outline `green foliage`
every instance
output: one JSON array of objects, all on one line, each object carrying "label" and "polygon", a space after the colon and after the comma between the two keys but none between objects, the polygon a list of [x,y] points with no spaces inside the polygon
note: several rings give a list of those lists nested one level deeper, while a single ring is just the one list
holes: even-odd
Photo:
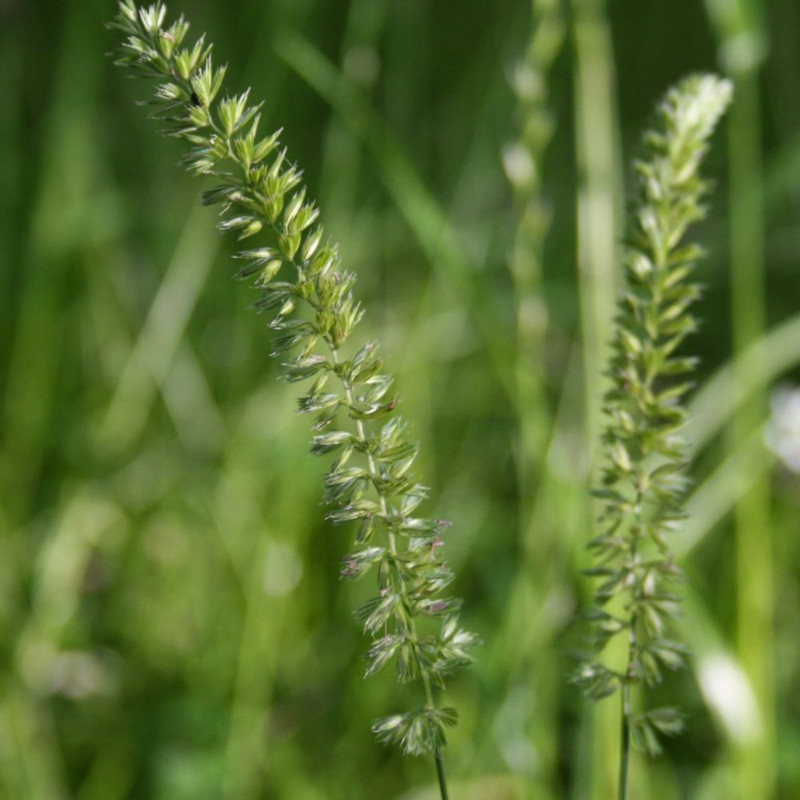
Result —
[{"label": "green foliage", "polygon": [[[476,666],[449,681],[443,703],[461,712],[448,752],[454,800],[613,798],[619,698],[588,704],[564,681],[567,629],[591,582],[579,578],[592,511],[586,489],[592,444],[586,405],[601,402],[583,364],[587,341],[611,342],[586,312],[599,284],[616,297],[621,233],[592,214],[621,206],[617,161],[635,149],[655,91],[700,65],[734,68],[749,21],[725,31],[710,24],[722,5],[761,12],[760,56],[736,76],[736,103],[704,170],[718,188],[695,238],[709,250],[692,275],[704,291],[691,310],[702,326],[680,349],[701,357],[690,401],[687,518],[668,544],[690,579],[676,588],[683,614],[668,634],[689,648],[687,668],[631,695],[634,739],[642,709],[679,704],[691,724],[657,761],[632,761],[630,794],[640,800],[800,797],[797,688],[800,678],[799,483],[763,444],[761,427],[772,385],[800,381],[797,252],[800,155],[796,0],[686,4],[544,0],[486,5],[336,0],[330,3],[193,0],[169,5],[214,34],[215,51],[231,61],[217,102],[251,85],[265,133],[279,125],[348,267],[359,274],[356,294],[368,312],[349,341],[377,339],[404,398],[399,408],[424,446],[414,464],[456,525],[446,552],[470,622],[486,641]],[[361,581],[342,580],[335,566],[344,552],[386,546],[379,528],[371,543],[348,546],[349,532],[325,522],[320,483],[329,458],[307,454],[309,415],[299,415],[263,329],[273,313],[252,314],[258,292],[224,274],[236,237],[214,230],[214,210],[196,207],[197,179],[173,167],[187,143],[159,137],[133,101],[152,92],[101,56],[116,40],[102,25],[117,4],[10,0],[0,5],[1,238],[0,311],[0,796],[9,800],[261,800],[348,800],[377,797],[431,798],[434,778],[427,759],[399,758],[366,734],[371,716],[414,710],[418,683],[396,685],[394,656],[374,679],[363,681],[372,636],[362,637],[350,613],[373,593],[374,570]],[[607,254],[608,273],[599,278],[577,254]],[[601,661],[617,669],[627,644],[617,635]],[[237,249],[278,248],[265,229]],[[512,186],[500,171],[500,143],[520,142],[504,152]],[[749,499],[767,493],[769,516]],[[730,427],[746,405],[740,438]]]},{"label": "green foliage", "polygon": [[379,594],[359,607],[357,616],[372,639],[367,676],[393,661],[399,682],[418,681],[423,688],[424,706],[416,712],[382,718],[372,727],[381,741],[400,744],[408,754],[438,753],[445,743],[444,727],[455,725],[456,711],[436,708],[433,693],[455,669],[472,663],[468,652],[477,639],[458,625],[459,600],[440,595],[454,577],[442,557],[444,520],[414,516],[428,492],[412,472],[418,449],[398,411],[392,376],[385,371],[375,343],[368,343],[348,357],[344,348],[364,312],[352,292],[356,276],[343,268],[337,247],[325,239],[317,206],[307,198],[300,170],[289,161],[276,133],[259,134],[259,106],[248,105],[248,93],[221,97],[225,67],[215,68],[205,39],[184,47],[189,24],[182,18],[163,28],[166,11],[162,2],[143,10],[124,0],[114,26],[127,35],[116,62],[143,75],[164,81],[156,88],[154,117],[171,125],[167,133],[191,145],[183,163],[196,175],[214,177],[220,183],[203,194],[203,203],[221,205],[220,230],[236,232],[240,241],[269,230],[275,244],[241,251],[235,256],[245,262],[237,277],[252,280],[260,293],[254,307],[271,313],[272,355],[281,361],[286,382],[312,381],[297,402],[300,413],[313,414],[311,452],[317,455],[337,454],[324,480],[330,521],[337,523],[357,522],[356,550],[344,559],[341,576],[353,579],[376,572]]},{"label": "green foliage", "polygon": [[[626,285],[619,300],[609,377],[612,384],[605,397],[606,422],[601,444],[606,455],[601,487],[593,493],[601,501],[600,532],[589,544],[596,565],[585,573],[599,581],[594,593],[594,605],[585,616],[592,628],[591,648],[572,677],[595,700],[637,684],[653,685],[661,681],[663,670],[677,670],[684,662],[685,646],[671,638],[669,622],[678,617],[680,600],[671,587],[682,578],[667,540],[682,525],[685,490],[685,448],[681,432],[687,421],[684,399],[695,360],[680,354],[679,347],[697,325],[690,309],[700,290],[689,278],[702,250],[684,241],[688,227],[703,216],[701,201],[708,187],[697,173],[713,130],[731,98],[731,83],[712,76],[692,76],[670,91],[659,107],[656,127],[644,136],[644,155],[636,165],[638,190],[624,262]],[[659,750],[657,733],[672,735],[680,731],[680,717],[670,708],[633,716],[627,696],[622,706],[635,743],[654,754]],[[617,638],[628,642],[624,668],[599,658]]]}]

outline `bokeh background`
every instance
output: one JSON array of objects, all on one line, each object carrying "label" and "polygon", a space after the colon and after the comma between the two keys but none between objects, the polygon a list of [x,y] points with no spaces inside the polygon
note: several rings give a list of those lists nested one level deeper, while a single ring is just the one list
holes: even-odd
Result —
[{"label": "bokeh background", "polygon": [[[284,127],[283,136],[359,284],[367,315],[357,339],[379,338],[422,449],[420,466],[438,516],[452,519],[447,553],[456,571],[466,624],[484,639],[475,667],[451,681],[447,701],[462,711],[446,756],[453,798],[607,800],[614,795],[617,702],[593,706],[564,681],[576,635],[571,621],[591,588],[580,577],[593,518],[587,494],[599,420],[602,360],[610,329],[631,157],[657,97],[688,71],[718,69],[737,81],[736,103],[718,136],[707,168],[715,183],[708,219],[696,232],[709,254],[700,267],[702,331],[689,344],[703,359],[693,403],[691,520],[674,545],[689,575],[681,634],[693,650],[691,665],[651,694],[688,712],[689,728],[657,761],[634,761],[631,794],[640,800],[791,800],[800,796],[800,480],[800,401],[791,388],[800,378],[800,7],[795,0],[506,0],[490,3],[471,0],[172,0],[170,14],[186,13],[195,35],[207,30],[232,92],[252,85],[268,127]],[[1,0],[0,19],[0,797],[10,800],[343,800],[434,797],[432,765],[377,745],[368,730],[372,718],[415,703],[388,673],[362,680],[366,643],[350,613],[365,589],[338,581],[338,563],[352,532],[327,525],[320,501],[323,462],[308,455],[308,420],[295,414],[293,387],[277,382],[264,319],[251,312],[252,290],[232,280],[231,243],[214,230],[215,211],[198,206],[199,184],[175,166],[182,152],[136,104],[151,90],[112,66],[111,0]]]}]

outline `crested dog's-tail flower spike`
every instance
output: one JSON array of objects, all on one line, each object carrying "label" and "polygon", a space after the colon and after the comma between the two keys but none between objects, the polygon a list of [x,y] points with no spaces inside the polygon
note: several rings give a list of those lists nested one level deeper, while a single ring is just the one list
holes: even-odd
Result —
[{"label": "crested dog's-tail flower spike", "polygon": [[602,505],[597,534],[589,544],[595,565],[585,572],[597,581],[592,608],[584,614],[592,631],[588,647],[572,677],[595,700],[620,691],[622,696],[622,755],[619,796],[624,798],[628,741],[654,754],[660,750],[659,734],[674,735],[683,727],[681,714],[671,707],[633,713],[631,687],[659,683],[663,672],[682,666],[685,646],[671,637],[669,621],[678,614],[679,598],[672,588],[681,575],[669,549],[669,536],[682,522],[685,491],[683,429],[686,419],[683,400],[691,384],[688,378],[696,360],[678,351],[685,338],[697,328],[690,309],[700,290],[691,280],[692,269],[703,251],[684,239],[690,225],[704,216],[702,201],[708,187],[698,174],[711,134],[730,101],[732,84],[709,74],[688,77],[668,93],[657,109],[656,126],[644,136],[643,157],[636,164],[637,189],[624,259],[625,287],[619,299],[612,355],[608,371],[612,385],[605,397],[605,422],[601,448],[605,456],[601,484],[594,493]]},{"label": "crested dog's-tail flower spike", "polygon": [[372,729],[381,741],[399,745],[407,754],[434,754],[443,798],[447,796],[441,759],[446,729],[456,723],[457,711],[439,706],[434,696],[454,670],[472,663],[469,652],[478,640],[458,624],[460,600],[443,594],[454,577],[442,557],[443,520],[418,515],[428,493],[412,470],[418,449],[398,411],[392,383],[374,342],[351,348],[351,334],[364,313],[353,293],[355,275],[344,268],[338,248],[325,238],[316,204],[309,198],[300,170],[291,162],[277,132],[262,133],[260,105],[251,103],[249,93],[223,94],[225,67],[215,67],[204,36],[192,44],[185,43],[189,26],[183,16],[166,26],[166,7],[160,2],[141,9],[131,0],[122,1],[113,25],[125,35],[116,63],[157,81],[153,116],[168,125],[167,133],[189,145],[183,164],[196,175],[213,177],[218,184],[203,193],[203,202],[221,207],[221,230],[234,232],[240,241],[265,235],[269,242],[240,250],[238,277],[253,282],[259,293],[255,308],[269,313],[273,356],[281,360],[284,381],[306,384],[298,401],[299,412],[313,415],[311,453],[336,456],[323,482],[331,522],[356,524],[355,545],[341,568],[341,576],[353,580],[369,573],[377,578],[377,594],[355,612],[369,638],[367,676],[393,662],[398,681],[419,684],[419,707],[378,720]]}]

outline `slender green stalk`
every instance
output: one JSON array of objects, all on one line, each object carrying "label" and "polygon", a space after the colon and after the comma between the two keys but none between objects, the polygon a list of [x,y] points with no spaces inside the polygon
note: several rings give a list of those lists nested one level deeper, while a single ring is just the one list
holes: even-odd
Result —
[{"label": "slender green stalk", "polygon": [[577,161],[579,174],[578,207],[578,260],[581,313],[581,345],[583,349],[587,437],[590,449],[594,446],[601,426],[602,364],[606,361],[613,317],[621,217],[619,198],[622,183],[616,105],[616,81],[611,33],[604,0],[572,0],[576,79],[575,104]]},{"label": "slender green stalk", "polygon": [[543,267],[544,245],[551,221],[551,213],[543,185],[543,159],[556,127],[549,104],[547,81],[549,69],[561,49],[564,37],[563,9],[560,0],[532,0],[532,34],[525,60],[515,71],[512,84],[518,99],[522,130],[520,140],[504,150],[505,170],[521,212],[511,259],[511,273],[514,281],[517,408],[520,432],[517,456],[522,526],[521,535],[526,555],[526,564],[529,570],[540,555],[534,551],[541,542],[534,529],[533,512],[536,484],[541,476],[552,420],[546,393],[547,387],[545,341],[548,324],[548,311],[543,294]]},{"label": "slender green stalk", "polygon": [[[577,210],[577,258],[580,313],[580,344],[583,358],[584,466],[589,480],[595,464],[592,454],[600,433],[602,419],[603,365],[607,359],[612,327],[621,223],[620,195],[622,186],[613,46],[606,0],[571,0],[575,66],[575,133],[578,174]],[[580,759],[581,769],[590,766],[591,799],[605,800],[612,791],[614,776],[609,767],[613,757],[610,744],[615,730],[614,714],[602,704],[594,709],[591,719],[591,758]],[[586,514],[593,517],[593,509],[587,508]]]},{"label": "slender green stalk", "polygon": [[619,773],[618,784],[618,800],[626,800],[627,795],[628,777],[628,772],[630,752],[630,722],[631,717],[630,684],[625,684],[622,689],[621,698],[621,720]]},{"label": "slender green stalk", "polygon": [[441,798],[441,800],[448,800],[448,793],[441,750],[440,748],[435,751],[434,757],[437,771],[437,775]]},{"label": "slender green stalk", "polygon": [[553,551],[563,539],[563,530],[545,520],[537,497],[541,492],[547,495],[547,510],[553,508],[553,495],[546,490],[548,441],[553,433],[554,416],[547,393],[548,387],[546,341],[549,324],[544,289],[544,244],[552,223],[552,212],[544,183],[544,160],[556,128],[549,95],[549,73],[565,39],[565,11],[562,0],[531,0],[531,34],[524,60],[513,70],[511,84],[517,98],[520,134],[518,139],[504,148],[503,161],[519,217],[510,263],[514,292],[515,318],[515,404],[518,433],[515,455],[519,510],[519,541],[523,557],[512,587],[502,636],[507,640],[509,692],[527,697],[537,713],[528,715],[517,734],[529,742],[534,753],[529,762],[541,784],[553,786],[556,781],[558,745],[551,732],[557,727],[558,671],[540,657],[544,649],[552,647],[557,621],[547,611],[547,597],[552,591],[559,570],[553,568]]},{"label": "slender green stalk", "polygon": [[[768,414],[764,355],[744,370],[742,357],[746,350],[762,341],[766,326],[765,209],[763,191],[760,73],[766,53],[765,11],[760,0],[734,0],[728,3],[707,3],[709,15],[718,38],[721,64],[737,86],[737,102],[732,111],[728,138],[732,347],[735,361],[734,378],[738,392],[750,391],[751,399],[736,412],[728,435],[731,454],[741,449]],[[738,496],[733,511],[735,533],[737,642],[738,653],[754,689],[760,714],[760,730],[753,732],[752,744],[737,753],[742,797],[774,798],[775,792],[774,642],[774,575],[770,488],[767,474],[749,482],[745,464],[734,478]]]},{"label": "slender green stalk", "polygon": [[644,138],[644,157],[637,165],[637,196],[624,262],[626,286],[618,302],[617,328],[608,373],[614,383],[603,399],[606,422],[602,440],[606,459],[600,487],[593,493],[603,503],[599,534],[589,543],[596,564],[585,573],[600,580],[594,594],[594,606],[585,614],[593,629],[589,648],[573,678],[594,700],[622,692],[622,714],[618,797],[626,797],[630,743],[654,755],[660,751],[659,734],[674,735],[682,729],[682,715],[671,707],[633,713],[630,695],[633,686],[661,682],[663,669],[676,669],[683,664],[685,647],[669,637],[668,625],[677,616],[680,598],[669,589],[681,576],[667,541],[683,520],[685,447],[681,434],[687,418],[682,402],[690,384],[686,379],[696,360],[675,353],[696,324],[689,310],[700,289],[687,281],[701,252],[697,246],[683,243],[688,226],[703,216],[702,200],[707,187],[697,174],[711,135],[730,98],[732,85],[713,76],[691,76],[669,92],[658,109],[657,124]]},{"label": "slender green stalk", "polygon": [[459,599],[440,595],[454,578],[440,554],[447,521],[413,516],[428,494],[412,473],[419,446],[407,438],[406,425],[396,410],[398,399],[389,394],[394,378],[385,372],[375,342],[369,342],[347,357],[344,346],[364,312],[351,293],[356,277],[343,269],[337,247],[325,241],[316,204],[307,201],[300,171],[289,162],[276,133],[259,138],[259,106],[248,106],[248,92],[217,101],[226,69],[214,67],[203,36],[192,47],[182,48],[189,24],[182,18],[163,28],[166,9],[162,2],[141,10],[130,0],[122,1],[114,26],[126,33],[117,63],[161,82],[156,91],[155,116],[172,126],[166,133],[190,144],[184,163],[195,175],[216,177],[219,185],[203,193],[203,203],[222,205],[220,229],[237,232],[240,240],[268,232],[274,244],[241,251],[237,256],[246,262],[237,277],[254,279],[260,295],[254,306],[272,312],[273,356],[281,358],[285,382],[312,381],[299,400],[299,412],[315,414],[311,452],[318,455],[338,453],[325,478],[328,518],[335,523],[357,522],[356,550],[344,558],[341,577],[354,578],[377,571],[378,595],[364,603],[356,612],[371,640],[367,676],[393,661],[399,682],[417,681],[425,701],[419,709],[378,719],[372,727],[381,742],[395,744],[411,755],[433,754],[443,799],[446,795],[442,757],[446,728],[456,724],[457,711],[436,706],[434,692],[451,672],[472,662],[467,652],[477,639],[458,625]]},{"label": "slender green stalk", "polygon": [[546,397],[545,338],[548,322],[548,312],[543,295],[543,253],[545,240],[551,223],[551,213],[543,184],[543,158],[556,128],[548,98],[548,73],[563,44],[564,36],[563,10],[561,0],[532,0],[532,34],[524,62],[515,70],[512,82],[520,110],[522,131],[519,141],[504,148],[504,166],[521,213],[511,258],[511,273],[514,281],[517,405],[521,431],[518,458],[521,484],[519,493],[527,505],[522,516],[529,520],[534,493],[532,485],[546,451],[550,414]]},{"label": "slender green stalk", "polygon": [[[744,474],[736,477],[739,496],[734,509],[737,573],[737,637],[738,651],[755,689],[763,724],[763,733],[749,755],[743,754],[742,774],[743,786],[753,787],[746,796],[774,797],[773,734],[773,684],[774,575],[772,552],[770,482],[766,474],[748,486]],[[738,96],[743,100],[734,117],[729,139],[731,208],[731,306],[734,357],[741,356],[752,343],[761,339],[765,329],[765,300],[764,223],[761,191],[758,78],[757,71],[737,81]],[[757,371],[745,374],[736,370],[736,381],[739,386],[756,386],[752,400],[737,412],[730,434],[730,450],[735,452],[764,420],[767,412],[766,385],[762,377],[764,359],[759,359]]]}]

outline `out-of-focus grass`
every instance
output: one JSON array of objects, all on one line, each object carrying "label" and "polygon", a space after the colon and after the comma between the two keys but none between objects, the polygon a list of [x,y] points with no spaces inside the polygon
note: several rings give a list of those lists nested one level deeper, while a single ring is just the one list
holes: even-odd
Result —
[{"label": "out-of-focus grass", "polygon": [[[612,37],[605,2],[594,0],[572,0],[574,48],[576,161],[578,182],[576,195],[577,235],[576,258],[578,274],[577,286],[580,303],[580,343],[583,359],[583,387],[585,468],[575,476],[593,485],[595,473],[592,456],[600,436],[603,398],[608,382],[603,373],[609,356],[618,272],[619,243],[621,232],[619,117],[616,101],[617,90]],[[591,709],[591,746],[586,746],[578,762],[575,796],[600,800],[613,794],[618,771],[617,710],[607,701]],[[592,507],[585,512],[586,528],[590,527],[596,509]]]},{"label": "out-of-focus grass", "polygon": [[[347,532],[327,527],[319,501],[321,466],[306,455],[308,431],[286,386],[275,381],[263,322],[249,310],[250,290],[230,280],[229,243],[213,231],[213,213],[197,207],[198,187],[173,164],[180,154],[132,102],[146,93],[110,67],[109,2],[0,3],[0,137],[0,398],[0,794],[10,800],[268,798],[323,800],[423,795],[431,785],[429,765],[385,751],[369,735],[369,721],[402,702],[389,676],[362,680],[364,641],[350,615],[363,589],[336,579]],[[617,124],[626,159],[655,97],[686,71],[715,66],[717,41],[699,3],[579,4],[564,19],[609,27],[612,45],[601,62],[618,77],[619,111],[578,77],[588,44],[574,30],[546,75],[554,132],[540,165],[542,197],[552,211],[535,302],[547,311],[538,400],[528,408],[517,388],[517,301],[509,260],[519,217],[500,165],[503,146],[520,137],[517,100],[507,81],[528,46],[530,7],[524,2],[485,6],[455,2],[215,3],[175,1],[230,65],[231,86],[252,85],[322,203],[328,229],[341,243],[368,311],[364,335],[376,334],[397,374],[407,416],[423,441],[421,467],[441,515],[455,520],[447,541],[468,623],[485,639],[476,668],[453,683],[452,702],[464,711],[447,756],[455,797],[589,797],[603,785],[592,755],[591,709],[562,682],[588,527],[585,408],[599,399],[584,377],[583,353],[602,346],[599,317],[581,338],[581,309],[591,305],[575,265],[578,257],[611,259],[617,235],[602,225],[603,250],[576,231],[576,199],[601,190],[576,168],[576,147],[586,154]],[[705,357],[699,381],[721,369],[696,401],[698,428],[692,523],[680,546],[691,555],[685,637],[697,654],[692,667],[658,690],[691,712],[689,731],[655,764],[636,763],[632,778],[640,798],[735,798],[739,764],[751,743],[744,683],[752,659],[774,663],[775,709],[757,707],[767,696],[755,685],[756,708],[776,733],[768,742],[777,790],[753,789],[755,800],[800,793],[796,767],[799,617],[797,518],[800,490],[760,444],[761,415],[733,452],[722,445],[719,432],[742,402],[780,379],[797,380],[800,241],[796,43],[800,20],[791,0],[779,0],[767,12],[761,105],[739,110],[764,164],[765,339],[741,354],[741,371],[762,347],[760,380],[752,388],[731,383],[728,249],[726,152],[720,141],[712,158],[718,184],[706,233],[711,252],[700,277],[707,287],[696,344]],[[739,499],[737,458],[769,492],[776,557],[767,588],[737,576],[730,511]],[[750,652],[736,634],[747,592],[767,590],[781,611],[773,637]],[[529,480],[521,480],[520,441],[540,441]],[[613,176],[605,176],[603,203],[620,203]],[[542,436],[519,438],[538,425]]]},{"label": "out-of-focus grass", "polygon": [[[762,2],[749,0],[728,5],[710,4],[709,11],[718,36],[721,65],[736,82],[737,99],[728,128],[731,298],[733,373],[736,385],[751,387],[752,398],[737,411],[729,431],[732,449],[739,450],[762,422],[767,406],[767,386],[762,373],[766,358],[762,355],[745,371],[740,357],[748,346],[756,348],[763,342],[766,319],[765,207],[763,186],[760,73],[766,49]],[[729,479],[735,486],[734,531],[737,554],[737,651],[752,686],[757,717],[752,723],[753,735],[738,752],[740,796],[775,796],[774,736],[773,633],[775,606],[773,583],[771,505],[768,475],[749,476],[741,458]]]}]

